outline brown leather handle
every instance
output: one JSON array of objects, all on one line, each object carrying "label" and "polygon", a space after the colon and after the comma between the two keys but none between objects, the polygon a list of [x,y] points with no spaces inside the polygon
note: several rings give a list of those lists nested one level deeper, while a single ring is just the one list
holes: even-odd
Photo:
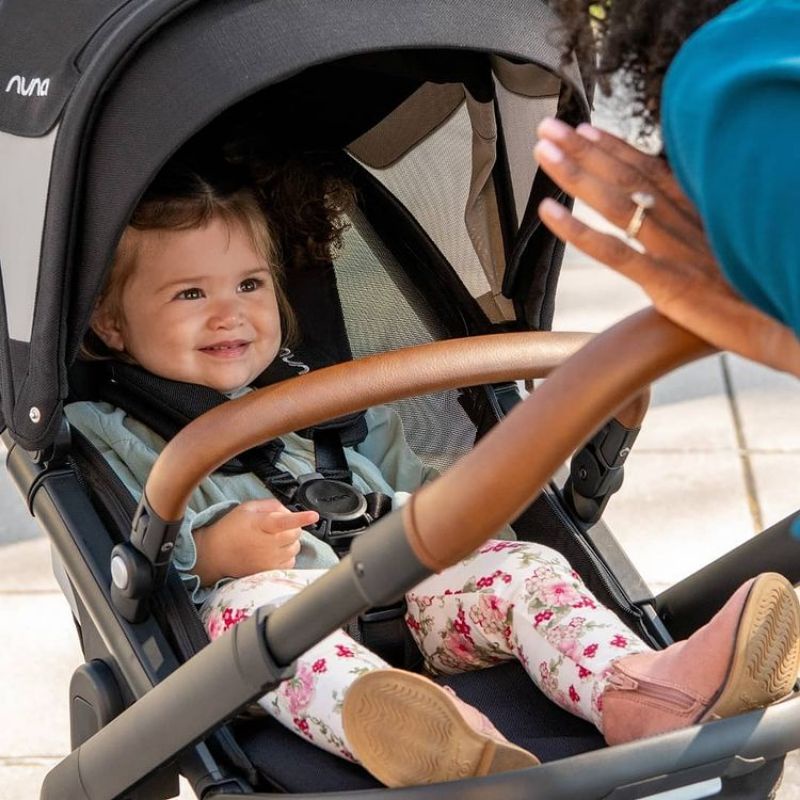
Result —
[{"label": "brown leather handle", "polygon": [[617,412],[613,415],[623,426],[629,429],[635,429],[639,428],[649,407],[651,393],[649,385],[641,391],[631,400]]},{"label": "brown leather handle", "polygon": [[154,464],[145,487],[145,495],[151,508],[164,521],[176,521],[182,518],[191,493],[206,476],[236,454],[264,441],[363,408],[420,394],[492,382],[544,377],[591,339],[590,334],[537,332],[494,335],[444,341],[390,352],[323,369],[256,391],[218,407],[192,422],[170,441]]},{"label": "brown leather handle", "polygon": [[714,351],[712,347],[649,308],[628,318],[598,336],[551,375],[549,379],[440,478],[418,490],[403,508],[405,532],[417,558],[431,570],[439,571],[469,554],[496,530],[519,514],[536,496],[554,472],[578,445],[586,440],[632,396],[660,376],[685,363]]}]

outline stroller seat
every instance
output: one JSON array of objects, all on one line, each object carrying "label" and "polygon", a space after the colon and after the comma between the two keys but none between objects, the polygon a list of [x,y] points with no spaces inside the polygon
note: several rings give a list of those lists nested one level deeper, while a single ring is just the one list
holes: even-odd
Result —
[{"label": "stroller seat", "polygon": [[[493,722],[508,739],[536,754],[542,762],[553,761],[606,746],[603,739],[594,726],[560,709],[537,689],[519,664],[515,662],[497,666],[479,673],[466,673],[438,678],[436,682],[452,687],[458,696],[491,716]],[[380,788],[381,784],[361,768],[309,745],[275,721],[267,717],[236,724],[235,728],[239,741],[250,759],[280,789],[293,792],[316,792],[351,791]],[[297,763],[304,764],[301,772],[292,767]]]}]

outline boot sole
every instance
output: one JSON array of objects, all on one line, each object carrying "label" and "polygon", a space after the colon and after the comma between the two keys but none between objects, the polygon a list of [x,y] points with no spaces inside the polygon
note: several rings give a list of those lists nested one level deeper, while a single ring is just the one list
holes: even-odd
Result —
[{"label": "boot sole", "polygon": [[366,769],[386,786],[395,787],[425,784],[528,768],[540,763],[534,755],[515,745],[498,741],[474,730],[467,724],[453,701],[441,687],[421,676],[400,670],[386,669],[365,673],[348,690],[343,704],[342,715],[345,734],[355,754]]},{"label": "boot sole", "polygon": [[728,717],[768,705],[790,694],[796,682],[800,665],[800,604],[792,586],[784,577],[776,573],[765,573],[754,581],[742,612],[737,632],[737,638],[727,678],[717,699],[703,716],[702,721]]}]

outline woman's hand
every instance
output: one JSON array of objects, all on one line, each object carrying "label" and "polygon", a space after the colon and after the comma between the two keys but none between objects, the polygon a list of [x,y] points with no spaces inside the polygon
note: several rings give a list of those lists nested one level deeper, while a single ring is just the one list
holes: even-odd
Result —
[{"label": "woman's hand", "polygon": [[197,556],[194,572],[200,578],[202,586],[211,586],[224,577],[241,577],[272,569],[292,569],[301,546],[302,527],[316,523],[319,518],[315,511],[291,512],[275,499],[245,501],[214,523],[194,531]]},{"label": "woman's hand", "polygon": [[800,343],[791,330],[741,299],[722,276],[707,240],[699,216],[681,190],[664,160],[643,153],[620,139],[585,124],[575,130],[555,119],[546,119],[538,129],[540,140],[533,152],[543,170],[569,194],[585,202],[618,227],[625,230],[636,208],[630,194],[637,191],[652,195],[656,202],[647,212],[636,239],[640,246],[586,226],[553,200],[544,200],[539,209],[541,219],[555,235],[639,284],[662,314],[719,348],[732,351],[775,368],[800,376]]}]

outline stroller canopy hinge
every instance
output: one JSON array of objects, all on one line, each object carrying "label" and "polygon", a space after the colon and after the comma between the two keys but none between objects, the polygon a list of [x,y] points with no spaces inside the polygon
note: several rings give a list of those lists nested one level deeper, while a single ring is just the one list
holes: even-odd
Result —
[{"label": "stroller canopy hinge", "polygon": [[150,508],[147,498],[143,497],[132,523],[130,540],[116,545],[112,550],[111,561],[112,584],[111,591],[112,601],[119,612],[130,622],[139,622],[147,616],[149,598],[164,585],[181,522],[164,521]]}]

